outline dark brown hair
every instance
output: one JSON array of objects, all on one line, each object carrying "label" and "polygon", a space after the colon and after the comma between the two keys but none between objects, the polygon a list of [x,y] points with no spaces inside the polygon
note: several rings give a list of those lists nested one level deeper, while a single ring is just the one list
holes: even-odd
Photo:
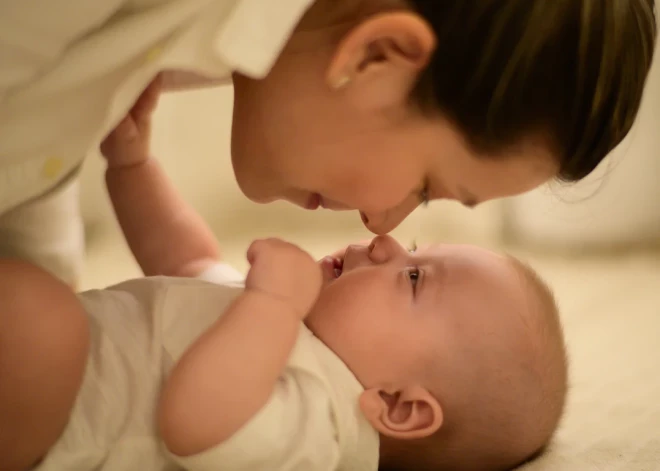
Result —
[{"label": "dark brown hair", "polygon": [[533,134],[543,136],[560,160],[560,179],[574,182],[587,176],[628,133],[638,112],[655,45],[656,29],[653,0],[409,0],[410,4],[430,23],[437,37],[437,46],[429,66],[421,76],[412,96],[415,101],[440,112],[454,123],[477,153],[499,154]]}]

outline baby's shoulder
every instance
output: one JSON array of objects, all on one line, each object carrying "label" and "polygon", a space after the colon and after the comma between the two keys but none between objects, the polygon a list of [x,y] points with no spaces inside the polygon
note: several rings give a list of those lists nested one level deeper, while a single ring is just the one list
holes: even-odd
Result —
[{"label": "baby's shoulder", "polygon": [[94,288],[79,293],[78,295],[81,300],[110,298],[118,296],[128,296],[140,298],[148,298],[167,290],[171,287],[178,286],[194,287],[196,285],[202,285],[207,284],[202,281],[194,279],[178,278],[159,276],[143,277],[126,280],[101,288]]},{"label": "baby's shoulder", "polygon": [[305,383],[313,383],[325,390],[333,396],[333,390],[337,387],[343,388],[346,383],[353,383],[353,375],[348,367],[339,356],[311,332],[305,325],[301,325],[296,344],[289,358],[286,369],[291,373],[300,377],[306,378]]},{"label": "baby's shoulder", "polygon": [[190,310],[196,307],[205,308],[212,307],[217,311],[217,307],[227,305],[236,297],[244,291],[243,287],[230,284],[211,282],[203,280],[191,278],[179,278],[157,277],[159,279],[149,279],[162,294],[163,304],[172,308],[179,307],[183,309]]},{"label": "baby's shoulder", "polygon": [[230,298],[232,299],[242,290],[238,287],[214,283],[192,278],[184,278],[160,276],[138,278],[125,281],[100,289],[94,289],[79,293],[78,297],[82,304],[92,311],[102,310],[107,307],[121,305],[130,305],[141,310],[152,311],[160,311],[167,308],[177,310],[183,308],[187,310],[199,306],[217,303]]}]

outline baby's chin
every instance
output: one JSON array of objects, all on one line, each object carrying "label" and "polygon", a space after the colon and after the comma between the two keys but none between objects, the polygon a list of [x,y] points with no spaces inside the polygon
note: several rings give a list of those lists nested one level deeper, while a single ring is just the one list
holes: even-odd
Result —
[{"label": "baby's chin", "polygon": [[317,311],[313,308],[305,318],[303,322],[308,329],[317,337],[321,337],[318,332]]}]

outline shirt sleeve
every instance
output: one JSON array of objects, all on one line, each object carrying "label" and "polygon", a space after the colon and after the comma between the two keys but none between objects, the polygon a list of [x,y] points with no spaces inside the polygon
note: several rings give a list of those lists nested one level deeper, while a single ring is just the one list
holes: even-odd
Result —
[{"label": "shirt sleeve", "polygon": [[217,262],[211,265],[194,278],[204,281],[217,284],[229,285],[234,284],[242,284],[245,278],[241,273],[229,264]]},{"label": "shirt sleeve", "polygon": [[202,453],[187,457],[170,456],[187,471],[216,471],[220,469],[239,471],[267,470],[272,471],[331,471],[336,469],[340,456],[335,422],[333,417],[330,397],[319,381],[303,373],[291,372],[283,375],[269,401],[255,416],[227,441]]},{"label": "shirt sleeve", "polygon": [[45,71],[62,56],[69,46],[106,22],[119,10],[126,0],[41,0],[19,1],[0,1],[0,65],[0,100],[11,87],[20,86]]}]

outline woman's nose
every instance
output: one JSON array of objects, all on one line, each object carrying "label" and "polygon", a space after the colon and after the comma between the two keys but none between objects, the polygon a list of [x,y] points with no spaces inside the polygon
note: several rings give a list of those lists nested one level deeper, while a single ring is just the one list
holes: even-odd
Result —
[{"label": "woman's nose", "polygon": [[401,246],[390,236],[386,235],[382,235],[374,238],[369,246],[369,257],[372,263],[377,264],[383,264],[388,262],[402,250]]},{"label": "woman's nose", "polygon": [[419,204],[418,200],[409,198],[396,207],[380,212],[360,212],[361,219],[367,229],[376,234],[380,235],[388,233],[397,227]]}]

